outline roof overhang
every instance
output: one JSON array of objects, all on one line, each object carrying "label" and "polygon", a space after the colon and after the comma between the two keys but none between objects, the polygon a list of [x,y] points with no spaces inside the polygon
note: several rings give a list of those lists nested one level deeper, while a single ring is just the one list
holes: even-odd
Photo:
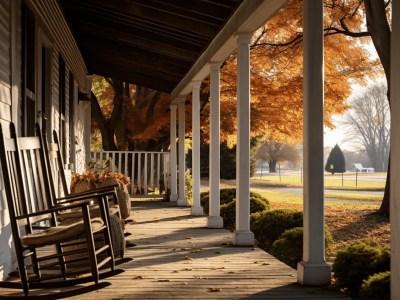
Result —
[{"label": "roof overhang", "polygon": [[202,80],[209,75],[210,63],[215,62],[223,62],[237,48],[236,41],[238,33],[251,33],[255,31],[268,21],[288,0],[245,0],[238,9],[227,22],[223,28],[216,36],[190,70],[174,89],[171,94],[171,98],[174,102],[176,98],[178,98],[191,92],[191,81],[196,80]]},{"label": "roof overhang", "polygon": [[89,73],[110,77],[164,92],[171,93],[171,100],[191,93],[190,82],[193,80],[203,80],[209,73],[209,63],[215,61],[223,61],[236,49],[236,34],[242,32],[254,32],[272,16],[287,0],[139,0],[59,0],[66,19],[70,26],[86,63]]}]

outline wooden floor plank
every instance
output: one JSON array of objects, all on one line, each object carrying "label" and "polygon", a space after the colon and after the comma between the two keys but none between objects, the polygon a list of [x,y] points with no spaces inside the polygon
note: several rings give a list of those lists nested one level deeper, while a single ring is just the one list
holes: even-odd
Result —
[{"label": "wooden floor plank", "polygon": [[[345,295],[327,289],[301,286],[296,283],[296,271],[287,266],[259,248],[233,247],[231,243],[233,234],[223,229],[206,229],[206,217],[192,217],[188,208],[173,207],[164,202],[135,202],[132,214],[135,224],[127,225],[126,230],[132,233],[127,239],[138,246],[126,249],[125,256],[134,259],[116,267],[124,271],[117,275],[103,278],[98,292],[90,281],[70,287],[32,290],[30,294],[33,298],[48,299],[58,298],[91,300],[112,299],[249,299],[348,299]],[[0,288],[0,298],[7,299],[23,296],[20,289]]]}]

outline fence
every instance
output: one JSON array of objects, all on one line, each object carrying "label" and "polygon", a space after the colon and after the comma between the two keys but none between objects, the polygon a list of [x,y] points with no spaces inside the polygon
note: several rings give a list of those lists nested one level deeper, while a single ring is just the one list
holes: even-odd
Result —
[{"label": "fence", "polygon": [[127,151],[91,151],[91,159],[94,163],[95,170],[102,170],[106,169],[112,172],[118,172],[126,175],[130,177],[131,181],[130,187],[128,188],[129,192],[132,196],[147,196],[150,194],[157,195],[164,195],[169,188],[169,164],[170,152],[149,152]]}]

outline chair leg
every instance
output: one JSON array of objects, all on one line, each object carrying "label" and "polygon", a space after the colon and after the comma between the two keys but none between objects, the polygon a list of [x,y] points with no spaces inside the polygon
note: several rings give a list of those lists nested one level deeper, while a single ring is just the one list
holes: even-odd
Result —
[{"label": "chair leg", "polygon": [[33,252],[32,259],[32,264],[33,270],[37,277],[40,278],[41,278],[41,274],[39,264],[37,260],[37,256],[36,249],[30,249],[32,250],[29,250]]},{"label": "chair leg", "polygon": [[24,263],[20,264],[18,261],[19,271],[19,275],[21,280],[22,290],[24,291],[25,297],[27,297],[29,293],[29,289],[28,274],[24,265]]},{"label": "chair leg", "polygon": [[[66,265],[65,256],[63,255],[64,256],[60,256],[58,259],[60,265],[60,269],[62,276],[63,274],[63,279],[65,280],[67,279],[66,274]],[[60,244],[56,244],[56,248],[57,254],[62,254],[63,252],[62,248]]]},{"label": "chair leg", "polygon": [[91,271],[93,279],[94,280],[96,285],[98,284],[99,280],[99,271],[97,265],[97,259],[95,251],[95,247],[93,235],[92,228],[90,220],[89,207],[87,206],[83,206],[85,207],[82,207],[83,216],[85,227],[85,232],[87,240],[88,248],[88,253]]}]

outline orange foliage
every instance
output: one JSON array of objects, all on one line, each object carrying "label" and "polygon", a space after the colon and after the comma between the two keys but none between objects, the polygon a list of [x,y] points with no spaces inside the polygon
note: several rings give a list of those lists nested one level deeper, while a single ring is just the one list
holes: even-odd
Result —
[{"label": "orange foliage", "polygon": [[[302,55],[302,40],[294,40],[302,31],[302,1],[296,0],[289,3],[273,18],[254,34],[251,49],[251,136],[266,135],[278,140],[284,140],[294,142],[301,140],[302,134],[303,110],[303,87],[302,78],[303,74]],[[360,42],[360,38],[351,38],[344,35],[331,35],[324,38],[324,53],[325,75],[324,81],[325,113],[325,125],[333,128],[332,115],[341,114],[349,107],[344,103],[351,93],[351,84],[356,82],[362,84],[367,76],[372,77],[379,69],[379,61],[370,61],[368,52]],[[223,139],[234,142],[236,127],[231,125],[236,124],[236,53],[226,61],[221,71],[221,133]],[[340,17],[353,10],[344,5],[325,9],[325,23],[331,23],[334,18]],[[360,30],[362,17],[354,18],[347,24],[355,30]],[[363,38],[363,42],[368,42],[367,38]],[[291,41],[295,41],[286,46]]]}]

